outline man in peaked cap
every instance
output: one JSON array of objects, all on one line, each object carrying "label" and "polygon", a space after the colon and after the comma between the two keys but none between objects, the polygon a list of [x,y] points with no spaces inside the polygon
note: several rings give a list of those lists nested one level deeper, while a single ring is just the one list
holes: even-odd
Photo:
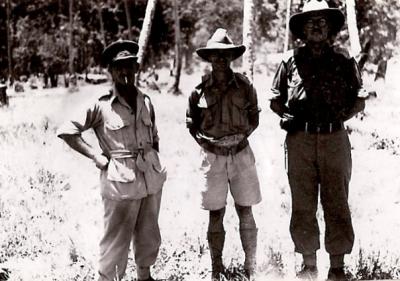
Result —
[{"label": "man in peaked cap", "polygon": [[203,159],[201,170],[206,180],[205,189],[202,193],[202,207],[210,211],[207,237],[212,261],[212,280],[218,280],[224,272],[222,254],[225,238],[225,232],[223,224],[227,195],[229,188],[235,203],[235,208],[240,220],[239,228],[241,241],[245,254],[244,272],[250,279],[254,274],[256,263],[257,229],[251,207],[261,201],[261,196],[254,155],[247,139],[259,124],[259,112],[256,92],[253,86],[245,76],[238,73],[234,73],[230,67],[230,63],[241,56],[245,50],[245,45],[234,45],[226,30],[219,28],[208,41],[206,47],[197,49],[197,54],[212,65],[212,70],[211,74],[203,76],[202,81],[195,89],[189,97],[189,104],[186,115],[189,132],[200,146]]},{"label": "man in peaked cap", "polygon": [[343,280],[347,278],[344,268],[344,255],[351,253],[354,241],[354,235],[348,201],[349,183],[352,169],[351,150],[348,135],[343,123],[365,108],[365,103],[361,96],[362,81],[356,61],[332,46],[335,37],[344,24],[345,18],[339,9],[329,7],[325,1],[312,0],[304,4],[303,11],[292,16],[289,23],[292,34],[303,41],[305,45],[295,50],[282,61],[273,80],[272,90],[271,109],[281,117],[281,127],[287,131],[285,146],[287,150],[287,171],[292,197],[292,213],[290,229],[296,252],[301,253],[303,257],[303,266],[297,277],[308,279],[318,277],[316,251],[320,248],[318,223],[316,216],[319,192],[323,210],[326,228],[325,235],[325,247],[330,256],[329,280]]},{"label": "man in peaked cap", "polygon": [[[100,243],[99,281],[119,280],[123,277],[127,264],[129,248],[132,240],[133,244],[138,280],[154,280],[150,275],[150,266],[155,262],[161,241],[158,220],[163,182],[167,179],[165,172],[161,167],[158,155],[159,145],[159,139],[155,122],[154,109],[148,96],[135,87],[135,74],[138,69],[137,56],[138,46],[135,42],[119,40],[106,47],[102,54],[102,66],[107,66],[113,81],[113,87],[109,94],[102,96],[59,129],[58,134],[69,146],[92,160],[100,171],[101,192],[104,208],[104,235]],[[101,152],[96,150],[81,137],[81,132],[92,128],[97,136]]]}]

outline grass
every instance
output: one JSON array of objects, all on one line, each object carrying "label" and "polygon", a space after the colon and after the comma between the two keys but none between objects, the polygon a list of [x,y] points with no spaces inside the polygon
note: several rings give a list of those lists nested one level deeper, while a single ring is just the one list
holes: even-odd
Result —
[{"label": "grass", "polygon": [[[92,92],[100,93],[106,91],[106,86],[87,87],[76,93],[56,93],[46,92],[44,96],[12,98],[10,108],[0,108],[0,119],[5,121],[0,125],[0,234],[0,280],[24,280],[36,281],[59,280],[72,281],[95,280],[97,272],[98,244],[102,233],[102,207],[98,187],[98,172],[91,162],[74,153],[55,136],[56,129],[69,112]],[[346,260],[350,273],[357,279],[399,279],[399,245],[396,241],[400,226],[392,216],[398,212],[398,181],[395,176],[398,172],[398,136],[375,130],[374,125],[380,108],[387,108],[391,105],[373,100],[370,110],[362,118],[351,121],[354,170],[350,197],[356,234],[360,242],[356,243],[353,253]],[[168,280],[208,280],[210,275],[210,260],[206,237],[207,213],[197,206],[202,180],[197,171],[198,160],[197,147],[189,136],[184,125],[185,97],[155,94],[151,97],[155,104],[161,140],[161,156],[168,171],[168,180],[164,189],[160,221],[162,244],[158,259],[152,270],[154,276]],[[284,169],[282,141],[284,136],[277,126],[277,119],[266,108],[267,98],[259,88],[259,101],[262,108],[260,126],[250,140],[256,156],[260,180],[263,191],[263,202],[253,208],[259,230],[258,269],[261,280],[293,279],[299,263],[298,256],[293,255],[293,248],[288,229],[290,214],[290,194]],[[243,280],[243,254],[238,233],[238,220],[229,198],[225,221],[227,236],[224,252],[228,280]],[[135,278],[135,265],[130,254],[126,280]],[[327,257],[321,249],[321,277],[327,269]],[[396,124],[396,113],[387,113],[386,123]],[[95,140],[92,133],[85,136],[89,141]],[[378,170],[383,163],[389,163],[384,170]],[[321,214],[319,210],[320,222],[323,228]]]}]

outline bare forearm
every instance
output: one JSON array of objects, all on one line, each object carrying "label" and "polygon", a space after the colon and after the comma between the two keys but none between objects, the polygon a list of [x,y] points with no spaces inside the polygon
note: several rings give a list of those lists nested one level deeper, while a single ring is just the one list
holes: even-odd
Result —
[{"label": "bare forearm", "polygon": [[343,121],[349,120],[350,119],[355,116],[355,115],[363,110],[364,110],[365,106],[365,100],[361,98],[357,98],[357,99],[354,105],[346,114]]},{"label": "bare forearm", "polygon": [[72,149],[93,160],[94,156],[95,156],[96,152],[91,145],[90,145],[79,135],[65,135],[61,137]]},{"label": "bare forearm", "polygon": [[92,160],[99,169],[105,169],[108,165],[109,159],[105,156],[102,154],[98,152],[90,145],[79,135],[66,135],[62,136],[62,138],[71,148]]},{"label": "bare forearm", "polygon": [[283,117],[283,116],[285,113],[289,113],[289,109],[281,102],[278,100],[275,99],[270,101],[270,106],[271,110],[277,114],[278,116]]}]

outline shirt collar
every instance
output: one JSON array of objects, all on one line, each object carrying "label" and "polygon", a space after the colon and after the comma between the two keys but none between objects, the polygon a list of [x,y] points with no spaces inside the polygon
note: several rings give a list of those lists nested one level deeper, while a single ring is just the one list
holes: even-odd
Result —
[{"label": "shirt collar", "polygon": [[[323,58],[329,56],[333,51],[333,47],[327,44],[322,50],[322,54],[321,54],[320,58]],[[304,51],[303,55],[309,58],[313,58],[312,55],[311,50],[308,45],[304,45]]]},{"label": "shirt collar", "polygon": [[[117,101],[119,102],[123,105],[129,108],[130,108],[129,104],[126,101],[119,93],[115,85],[116,84],[113,84],[112,91],[111,103],[113,103]],[[137,88],[135,85],[135,89],[137,92],[137,96],[141,95],[141,92]]]},{"label": "shirt collar", "polygon": [[[202,77],[202,83],[201,83],[195,88],[199,88],[202,86],[207,87],[205,88],[211,87],[213,86],[215,82],[215,77],[214,79],[211,71],[211,74],[206,75]],[[239,85],[235,74],[231,69],[230,73],[231,77],[228,83],[227,84],[229,85],[234,84],[235,88],[239,88]]]}]

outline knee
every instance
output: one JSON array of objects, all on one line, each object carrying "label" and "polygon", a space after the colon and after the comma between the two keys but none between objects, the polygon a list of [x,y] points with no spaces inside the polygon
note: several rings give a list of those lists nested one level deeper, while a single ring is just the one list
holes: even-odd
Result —
[{"label": "knee", "polygon": [[236,204],[235,206],[237,213],[239,217],[240,227],[241,230],[246,229],[255,229],[256,227],[256,225],[252,211],[252,207],[250,206],[241,206]]},{"label": "knee", "polygon": [[208,232],[223,232],[224,230],[223,224],[223,220],[225,212],[225,208],[222,208],[222,209],[210,211],[209,222]]}]

